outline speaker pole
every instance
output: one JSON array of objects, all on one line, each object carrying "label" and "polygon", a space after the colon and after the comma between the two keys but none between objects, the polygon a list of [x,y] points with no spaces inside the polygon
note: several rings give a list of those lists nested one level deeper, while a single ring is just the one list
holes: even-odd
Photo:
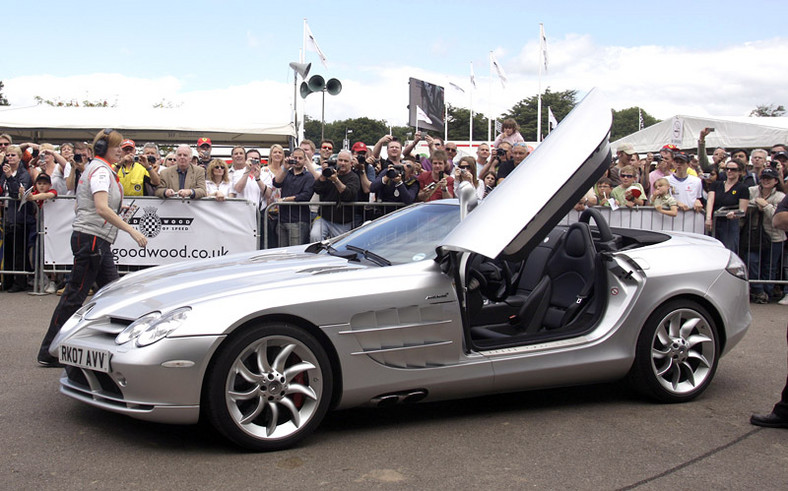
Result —
[{"label": "speaker pole", "polygon": [[321,126],[321,140],[325,139],[324,138],[325,113],[325,96],[326,90],[325,88],[321,91],[322,93],[322,105]]}]

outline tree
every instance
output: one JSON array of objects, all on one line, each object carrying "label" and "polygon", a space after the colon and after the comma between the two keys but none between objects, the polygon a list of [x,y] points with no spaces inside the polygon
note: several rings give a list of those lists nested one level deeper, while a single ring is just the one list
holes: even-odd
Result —
[{"label": "tree", "polygon": [[[542,139],[548,134],[548,105],[559,123],[576,105],[576,90],[570,90],[558,92],[551,92],[549,86],[542,96],[542,123],[541,127]],[[520,132],[526,141],[536,141],[538,102],[538,94],[518,102],[506,113],[500,118],[513,118],[520,126]]]},{"label": "tree", "polygon": [[[469,131],[470,109],[459,107],[455,107],[449,104],[447,109],[448,115],[448,140],[468,140],[469,136]],[[473,120],[473,136],[475,140],[487,139],[487,118],[483,114],[475,112]]]},{"label": "tree", "polygon": [[759,105],[748,115],[751,117],[781,117],[785,115],[786,111],[785,107],[782,105],[775,106],[774,104],[764,105]]},{"label": "tree", "polygon": [[[361,141],[369,145],[373,145],[383,136],[389,133],[389,127],[384,120],[375,120],[365,117],[360,118],[353,118],[325,123],[324,132],[325,139],[331,139],[335,145],[335,152],[341,149],[347,130],[352,130],[352,133],[348,133],[351,147],[354,142]],[[318,145],[321,139],[321,121],[306,116],[304,127],[305,138],[310,139]],[[413,130],[405,126],[391,128],[393,135],[404,141],[408,136],[412,137]]]},{"label": "tree", "polygon": [[[613,110],[613,118],[610,141],[614,141],[636,132],[640,130],[639,123],[639,107],[631,107],[618,111]],[[640,114],[642,114],[644,128],[660,122],[644,110],[640,109]]]},{"label": "tree", "polygon": [[2,93],[4,87],[4,83],[0,80],[0,106],[6,106],[10,105],[8,101]]}]

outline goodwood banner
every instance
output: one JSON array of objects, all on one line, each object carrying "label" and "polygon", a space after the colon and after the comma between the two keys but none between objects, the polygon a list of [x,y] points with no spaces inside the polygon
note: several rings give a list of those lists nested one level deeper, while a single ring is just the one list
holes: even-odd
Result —
[{"label": "goodwood banner", "polygon": [[[198,200],[162,199],[151,197],[128,197],[123,204],[130,207],[128,222],[148,238],[147,248],[141,248],[126,234],[120,231],[112,249],[116,265],[154,266],[188,260],[198,260],[258,249],[256,207],[244,200],[227,200],[223,202],[212,200]],[[46,201],[43,209],[44,225],[44,261],[46,265],[73,265],[70,243],[75,201],[71,196]]]}]

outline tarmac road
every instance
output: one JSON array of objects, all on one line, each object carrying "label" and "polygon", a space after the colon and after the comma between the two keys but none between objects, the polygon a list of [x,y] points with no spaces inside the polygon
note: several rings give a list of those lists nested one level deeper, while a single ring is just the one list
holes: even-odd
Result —
[{"label": "tarmac road", "polygon": [[361,489],[378,488],[467,489],[471,488],[510,489],[785,489],[788,482],[788,430],[763,429],[748,424],[750,413],[770,411],[786,379],[786,321],[788,308],[778,305],[753,305],[754,325],[746,337],[721,363],[711,387],[691,404],[657,405],[632,394],[623,383],[538,391],[386,409],[358,409],[330,413],[320,428],[298,448],[269,454],[240,452],[201,426],[170,426],[147,423],[89,407],[58,394],[59,369],[43,368],[34,363],[37,349],[58,297],[0,293],[0,376],[2,390],[0,397],[0,470],[3,489],[275,489],[294,488]]}]

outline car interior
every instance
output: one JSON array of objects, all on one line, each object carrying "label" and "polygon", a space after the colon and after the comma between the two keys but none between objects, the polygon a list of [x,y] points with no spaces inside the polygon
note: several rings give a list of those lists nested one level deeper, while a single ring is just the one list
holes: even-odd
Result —
[{"label": "car interior", "polygon": [[[607,273],[610,263],[610,252],[630,249],[667,240],[669,236],[659,233],[619,229],[611,230],[599,212],[589,208],[580,216],[580,220],[567,226],[557,226],[521,261],[511,261],[499,258],[494,260],[477,254],[471,255],[466,264],[466,312],[470,327],[470,339],[477,348],[496,348],[530,344],[577,336],[593,329],[606,307],[606,296],[600,293],[607,291]],[[593,219],[595,227],[589,223]]]}]

